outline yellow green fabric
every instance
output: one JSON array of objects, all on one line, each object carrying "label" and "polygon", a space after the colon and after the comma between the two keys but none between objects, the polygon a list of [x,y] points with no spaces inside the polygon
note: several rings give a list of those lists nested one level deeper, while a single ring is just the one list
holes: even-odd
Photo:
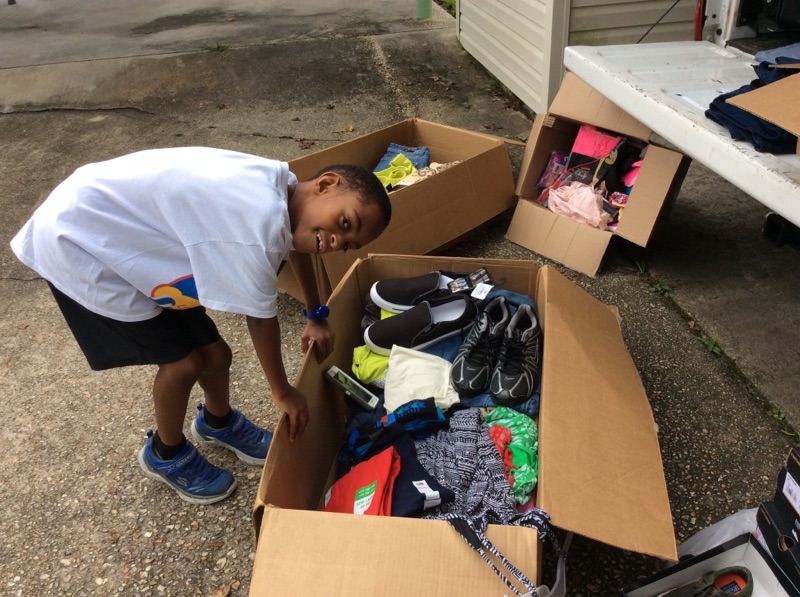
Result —
[{"label": "yellow green fabric", "polygon": [[417,171],[410,160],[404,154],[400,153],[392,159],[388,168],[374,173],[385,187],[393,186],[400,182],[407,176]]},{"label": "yellow green fabric", "polygon": [[355,348],[353,352],[353,357],[352,370],[354,374],[361,382],[370,384],[383,377],[387,368],[389,360],[389,355],[380,355],[370,350],[368,346],[364,345]]}]

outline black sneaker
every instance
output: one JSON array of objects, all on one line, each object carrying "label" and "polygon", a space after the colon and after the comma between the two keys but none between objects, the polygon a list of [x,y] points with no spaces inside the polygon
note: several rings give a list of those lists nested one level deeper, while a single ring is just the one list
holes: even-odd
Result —
[{"label": "black sneaker", "polygon": [[453,272],[439,271],[434,271],[423,275],[414,277],[389,279],[376,282],[371,287],[369,297],[381,308],[394,313],[400,313],[408,310],[424,301],[435,300],[452,294],[447,284],[455,279],[467,275]]},{"label": "black sneaker", "polygon": [[497,363],[491,378],[490,390],[496,404],[506,406],[512,406],[520,404],[532,396],[539,384],[541,377],[542,344],[543,338],[536,311],[531,305],[523,304],[513,315],[506,329]]},{"label": "black sneaker", "polygon": [[506,298],[501,295],[489,301],[477,317],[454,359],[451,374],[452,384],[460,396],[474,396],[488,389],[502,343],[503,335],[510,318],[510,312]]},{"label": "black sneaker", "polygon": [[425,301],[407,311],[372,324],[364,332],[364,343],[376,354],[389,355],[393,346],[397,345],[407,348],[422,350],[443,339],[460,333],[471,325],[477,313],[477,308],[472,298],[462,294],[451,294],[445,298],[431,302]]}]

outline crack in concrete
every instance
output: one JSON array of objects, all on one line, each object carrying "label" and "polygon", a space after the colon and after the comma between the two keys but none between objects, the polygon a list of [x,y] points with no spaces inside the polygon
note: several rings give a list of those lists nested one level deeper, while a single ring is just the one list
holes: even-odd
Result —
[{"label": "crack in concrete", "polygon": [[391,75],[392,69],[386,56],[382,48],[375,37],[366,38],[370,45],[378,73],[383,81],[396,97],[399,106],[402,112],[408,116],[417,116],[417,108],[411,100],[403,86],[397,84],[395,80]]},{"label": "crack in concrete", "polygon": [[89,108],[73,107],[53,107],[31,108],[12,109],[7,111],[0,112],[0,114],[27,114],[53,112],[76,112],[80,113],[95,112],[116,112],[125,115],[131,115],[138,116],[142,115],[155,116],[155,113],[133,106],[120,106],[118,107],[93,107]]}]

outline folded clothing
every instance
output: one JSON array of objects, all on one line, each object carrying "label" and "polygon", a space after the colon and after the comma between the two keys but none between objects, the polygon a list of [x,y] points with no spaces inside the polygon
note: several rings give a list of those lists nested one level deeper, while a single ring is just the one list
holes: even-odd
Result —
[{"label": "folded clothing", "polygon": [[[732,139],[751,143],[756,151],[777,154],[794,154],[797,147],[797,136],[737,106],[727,103],[727,99],[762,87],[795,72],[791,69],[769,68],[770,64],[763,62],[754,66],[757,77],[749,84],[714,98],[705,113],[706,117],[726,128]],[[787,57],[778,57],[775,64],[790,64],[794,60]]]},{"label": "folded clothing", "polygon": [[460,163],[460,160],[444,163],[432,162],[429,166],[422,168],[418,168],[417,171],[409,175],[397,184],[397,186],[407,186],[418,182],[450,168]]},{"label": "folded clothing", "polygon": [[394,412],[379,417],[363,418],[350,427],[347,433],[347,448],[352,458],[357,461],[362,460],[375,451],[374,447],[379,440],[388,443],[383,437],[387,434],[390,438],[402,430],[406,431],[414,438],[423,437],[432,431],[446,424],[446,420],[440,408],[436,406],[432,397],[422,400],[415,400],[400,407]]},{"label": "folded clothing", "polygon": [[394,483],[400,471],[400,458],[395,448],[390,447],[370,459],[358,464],[348,473],[334,483],[325,497],[324,511],[358,514],[381,515],[390,516]]},{"label": "folded clothing", "polygon": [[374,172],[375,176],[380,180],[383,186],[390,189],[395,186],[405,178],[417,170],[409,159],[404,154],[399,154],[392,159],[387,168]]},{"label": "folded clothing", "polygon": [[459,402],[459,396],[451,383],[451,375],[452,363],[437,356],[396,345],[392,349],[389,359],[384,391],[384,405],[387,411],[391,413],[403,405],[412,401],[432,397],[443,412]]},{"label": "folded clothing", "polygon": [[421,169],[430,165],[430,149],[424,146],[415,147],[402,145],[395,143],[390,143],[387,150],[373,170],[375,172],[381,171],[389,167],[391,162],[397,155],[402,154],[411,162],[416,169]]}]

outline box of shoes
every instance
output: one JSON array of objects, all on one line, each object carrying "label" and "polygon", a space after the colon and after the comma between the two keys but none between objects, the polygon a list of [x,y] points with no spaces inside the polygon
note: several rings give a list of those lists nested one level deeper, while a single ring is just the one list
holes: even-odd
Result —
[{"label": "box of shoes", "polygon": [[[567,72],[547,114],[538,114],[535,119],[522,161],[516,192],[519,199],[506,237],[513,242],[590,276],[597,274],[612,237],[617,236],[642,247],[647,245],[658,223],[664,219],[678,193],[691,160],[682,154],[650,142],[652,132],[572,74]],[[601,199],[595,190],[603,187],[605,198]]]},{"label": "box of shoes", "polygon": [[626,597],[688,597],[700,595],[727,595],[743,597],[782,597],[797,594],[793,586],[752,534],[748,533],[730,540],[703,553],[685,560],[649,578],[637,582],[623,589],[620,593]]},{"label": "box of shoes", "polygon": [[759,507],[756,518],[757,524],[756,536],[775,562],[798,589],[800,594],[800,535],[794,525],[792,518],[785,518],[787,511],[777,502],[762,502]]},{"label": "box of shoes", "polygon": [[[453,165],[410,185],[394,187],[390,194],[393,212],[391,222],[381,236],[364,249],[324,254],[316,258],[317,279],[323,294],[327,296],[357,258],[366,257],[368,253],[432,254],[453,244],[468,233],[514,206],[514,184],[510,160],[504,142],[499,138],[418,119],[409,119],[343,143],[290,161],[290,169],[301,181],[310,178],[326,166],[343,163],[356,164],[373,171],[391,144],[428,148],[430,161]],[[290,267],[285,267],[279,278],[279,287],[296,298],[303,299]]]},{"label": "box of shoes", "polygon": [[[524,295],[536,304],[544,351],[536,358],[542,368],[538,417],[538,479],[535,505],[547,512],[554,527],[628,550],[677,560],[674,532],[654,418],[636,368],[625,347],[616,313],[548,266],[539,269],[530,261],[492,260],[422,256],[374,255],[355,263],[329,298],[330,322],[336,333],[336,350],[322,363],[306,357],[295,384],[309,400],[310,422],[305,432],[295,443],[289,443],[285,416],[277,423],[252,512],[258,540],[250,589],[252,595],[316,594],[371,597],[375,595],[500,596],[512,591],[474,548],[446,521],[415,517],[357,515],[326,511],[344,433],[348,403],[332,384],[325,382],[325,373],[332,365],[351,372],[355,349],[366,342],[362,323],[373,284],[420,277],[433,272],[475,272],[484,267],[492,280],[503,283],[496,290]],[[484,534],[503,557],[531,582],[552,584],[553,578],[541,579],[541,556],[553,545],[548,541],[541,542],[536,528],[491,523]],[[384,333],[368,337],[379,346],[386,341]],[[419,329],[413,342],[427,342]],[[483,551],[494,563],[500,559]],[[526,586],[514,585],[523,595]]]},{"label": "box of shoes", "polygon": [[787,467],[783,467],[779,473],[777,480],[777,488],[773,499],[773,503],[777,509],[782,519],[786,521],[794,529],[796,533],[800,534],[800,486],[793,475],[789,473]]},{"label": "box of shoes", "polygon": [[778,480],[778,489],[782,494],[794,510],[798,518],[800,518],[800,449],[796,448],[792,448],[787,458],[787,464],[785,468],[785,475],[782,470]]}]

